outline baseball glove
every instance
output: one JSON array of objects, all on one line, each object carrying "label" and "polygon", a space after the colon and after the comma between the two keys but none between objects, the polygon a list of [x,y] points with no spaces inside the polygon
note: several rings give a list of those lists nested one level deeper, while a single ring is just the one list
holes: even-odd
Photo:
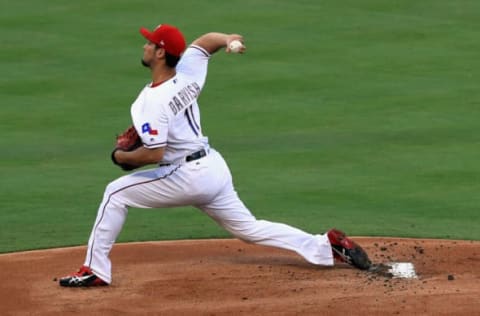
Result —
[{"label": "baseball glove", "polygon": [[122,170],[129,171],[134,169],[138,167],[132,165],[123,163],[119,163],[115,158],[115,152],[119,150],[126,151],[132,151],[143,145],[141,139],[133,126],[131,126],[121,134],[116,137],[116,144],[114,149],[111,154],[111,158],[114,164],[118,165]]}]

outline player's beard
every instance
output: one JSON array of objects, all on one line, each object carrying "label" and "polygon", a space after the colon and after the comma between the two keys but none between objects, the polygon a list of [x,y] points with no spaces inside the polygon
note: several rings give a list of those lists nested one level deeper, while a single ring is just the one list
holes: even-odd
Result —
[{"label": "player's beard", "polygon": [[151,66],[149,62],[146,62],[142,57],[141,62],[144,67],[151,68]]}]

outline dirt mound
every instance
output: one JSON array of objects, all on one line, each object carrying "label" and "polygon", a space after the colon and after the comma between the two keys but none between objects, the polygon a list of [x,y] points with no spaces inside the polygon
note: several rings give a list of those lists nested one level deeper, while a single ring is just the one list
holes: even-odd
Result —
[{"label": "dirt mound", "polygon": [[116,244],[112,252],[113,268],[113,284],[108,287],[81,289],[59,287],[56,279],[78,268],[84,260],[85,247],[45,250],[0,255],[0,270],[4,276],[0,285],[1,315],[63,315],[77,313],[85,315],[120,315],[124,314],[143,315],[480,315],[480,242],[464,241],[405,239],[391,238],[355,238],[369,254],[374,263],[409,262],[414,263],[418,278],[414,279],[392,278],[387,274],[360,271],[343,264],[330,268],[312,266],[294,253],[276,249],[246,244],[237,240],[207,240]]}]

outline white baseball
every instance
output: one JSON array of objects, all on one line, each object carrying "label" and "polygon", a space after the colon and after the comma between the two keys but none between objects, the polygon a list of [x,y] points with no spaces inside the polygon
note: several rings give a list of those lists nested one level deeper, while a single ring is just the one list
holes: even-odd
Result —
[{"label": "white baseball", "polygon": [[238,40],[234,40],[230,42],[229,46],[230,52],[235,53],[241,52],[240,51],[243,46],[242,42]]}]

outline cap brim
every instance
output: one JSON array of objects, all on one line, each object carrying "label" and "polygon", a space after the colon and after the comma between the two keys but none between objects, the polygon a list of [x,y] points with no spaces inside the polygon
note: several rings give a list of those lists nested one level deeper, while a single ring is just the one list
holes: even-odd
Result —
[{"label": "cap brim", "polygon": [[151,32],[147,29],[143,27],[141,27],[140,30],[140,32],[142,35],[143,36],[150,41],[151,41],[152,36],[152,32]]}]

